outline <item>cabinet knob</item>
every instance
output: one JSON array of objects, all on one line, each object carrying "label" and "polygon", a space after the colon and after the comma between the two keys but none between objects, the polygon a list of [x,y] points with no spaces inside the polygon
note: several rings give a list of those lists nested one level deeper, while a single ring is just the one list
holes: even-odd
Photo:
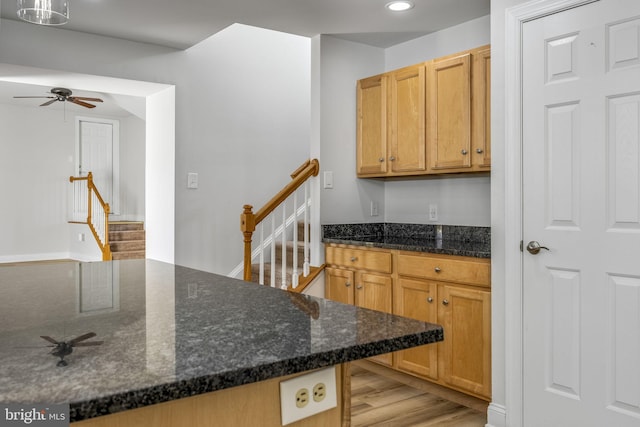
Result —
[{"label": "cabinet knob", "polygon": [[436,273],[440,273],[441,272],[441,268],[439,267],[435,267],[434,270]]},{"label": "cabinet knob", "polygon": [[363,288],[363,285],[357,285],[356,287],[358,290]]},{"label": "cabinet knob", "polygon": [[483,153],[483,149],[479,148],[477,150],[476,148],[476,152],[479,154],[482,154]]},{"label": "cabinet knob", "polygon": [[432,297],[428,297],[427,300],[428,303],[433,303],[433,299]]},{"label": "cabinet knob", "polygon": [[356,257],[352,257],[351,256],[350,261],[354,262],[357,261],[358,258]]},{"label": "cabinet knob", "polygon": [[379,158],[379,162],[382,162],[380,163],[384,162],[384,158],[382,157],[381,157]]},{"label": "cabinet knob", "polygon": [[444,306],[448,306],[449,304],[449,303],[448,299],[443,299],[442,303]]},{"label": "cabinet knob", "polygon": [[350,287],[351,285],[351,283],[350,282],[346,282],[345,285],[346,287]]},{"label": "cabinet knob", "polygon": [[395,161],[396,159],[396,157],[395,156],[391,156],[389,160],[391,161]]},{"label": "cabinet knob", "polygon": [[466,149],[462,149],[461,152],[461,154],[466,155],[467,155],[468,151]]}]

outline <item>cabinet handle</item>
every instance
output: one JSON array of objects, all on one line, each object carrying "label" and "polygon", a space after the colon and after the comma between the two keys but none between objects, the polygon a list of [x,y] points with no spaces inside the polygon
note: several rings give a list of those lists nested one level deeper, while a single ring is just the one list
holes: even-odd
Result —
[{"label": "cabinet handle", "polygon": [[462,151],[461,149],[461,154],[465,155],[469,152],[465,149],[463,149]]},{"label": "cabinet handle", "polygon": [[391,156],[389,160],[391,161],[395,161],[396,159],[396,157],[395,156]]},{"label": "cabinet handle", "polygon": [[435,267],[434,270],[436,273],[440,273],[441,272],[441,268],[439,267]]},{"label": "cabinet handle", "polygon": [[353,262],[357,261],[359,259],[356,257],[352,257],[349,259]]},{"label": "cabinet handle", "polygon": [[379,158],[379,162],[382,162],[380,163],[384,162],[384,158],[382,157],[381,157]]},{"label": "cabinet handle", "polygon": [[428,303],[433,303],[433,299],[432,297],[428,297],[427,300]]},{"label": "cabinet handle", "polygon": [[476,148],[476,152],[479,154],[482,154],[483,153],[483,149],[479,148],[477,150]]},{"label": "cabinet handle", "polygon": [[358,290],[363,288],[363,285],[357,285],[356,287]]},{"label": "cabinet handle", "polygon": [[346,282],[345,285],[346,287],[350,287],[351,285],[351,283],[350,282]]},{"label": "cabinet handle", "polygon": [[444,306],[448,306],[449,304],[449,303],[448,299],[443,299],[442,303]]}]

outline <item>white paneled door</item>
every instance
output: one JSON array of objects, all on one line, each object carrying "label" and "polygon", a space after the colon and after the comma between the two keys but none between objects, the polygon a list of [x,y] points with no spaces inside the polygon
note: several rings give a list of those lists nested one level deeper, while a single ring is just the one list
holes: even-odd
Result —
[{"label": "white paneled door", "polygon": [[89,118],[77,117],[76,121],[78,170],[78,176],[85,176],[92,171],[94,182],[105,202],[109,203],[113,214],[119,212],[119,122],[114,120],[95,118]]},{"label": "white paneled door", "polygon": [[524,426],[640,427],[640,0],[601,0],[525,23],[523,27],[523,148],[523,266]]}]

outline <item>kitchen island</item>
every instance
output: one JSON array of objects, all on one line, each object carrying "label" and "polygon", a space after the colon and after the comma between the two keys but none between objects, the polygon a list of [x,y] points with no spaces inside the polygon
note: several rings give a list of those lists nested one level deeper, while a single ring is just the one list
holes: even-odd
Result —
[{"label": "kitchen island", "polygon": [[[354,360],[443,340],[443,332],[440,326],[380,312],[274,289],[184,267],[148,260],[129,260],[91,263],[74,262],[0,268],[0,403],[39,404],[70,404],[70,421],[83,425],[209,425],[224,425],[223,416],[231,416],[235,425],[250,425],[252,412],[265,425],[280,425],[278,386],[280,379],[324,367],[337,366],[338,406],[325,425],[348,424],[348,362]],[[72,341],[91,332],[96,335],[82,340],[72,353],[61,357],[50,354],[54,342]],[[62,358],[67,366],[58,366]]]}]

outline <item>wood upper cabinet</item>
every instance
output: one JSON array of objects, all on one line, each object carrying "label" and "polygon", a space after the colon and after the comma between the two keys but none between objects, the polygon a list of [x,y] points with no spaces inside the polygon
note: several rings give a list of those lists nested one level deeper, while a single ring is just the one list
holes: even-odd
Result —
[{"label": "wood upper cabinet", "polygon": [[379,75],[357,81],[357,113],[356,166],[358,176],[365,175],[379,176],[387,173],[387,79],[387,75]]},{"label": "wood upper cabinet", "polygon": [[491,51],[489,46],[477,49],[472,54],[472,155],[472,168],[479,171],[486,170],[490,170],[491,164],[491,55]]},{"label": "wood upper cabinet", "polygon": [[356,167],[358,177],[385,177],[451,173],[489,171],[491,162],[490,133],[490,46],[484,46],[360,80],[357,86],[357,121]]},{"label": "wood upper cabinet", "polygon": [[426,69],[424,64],[419,64],[382,75],[360,80],[357,87],[357,176],[372,176],[370,177],[413,175],[423,173],[427,171],[425,136],[425,81]]},{"label": "wood upper cabinet", "polygon": [[425,79],[426,69],[424,63],[416,66],[407,67],[390,73],[389,101],[388,110],[388,130],[390,151],[389,162],[391,175],[400,175],[420,173],[426,172],[425,106]]},{"label": "wood upper cabinet", "polygon": [[429,166],[431,171],[438,172],[445,170],[471,168],[471,53],[451,58],[434,60],[429,68],[427,95],[427,105],[428,117],[427,124],[429,147]]}]

